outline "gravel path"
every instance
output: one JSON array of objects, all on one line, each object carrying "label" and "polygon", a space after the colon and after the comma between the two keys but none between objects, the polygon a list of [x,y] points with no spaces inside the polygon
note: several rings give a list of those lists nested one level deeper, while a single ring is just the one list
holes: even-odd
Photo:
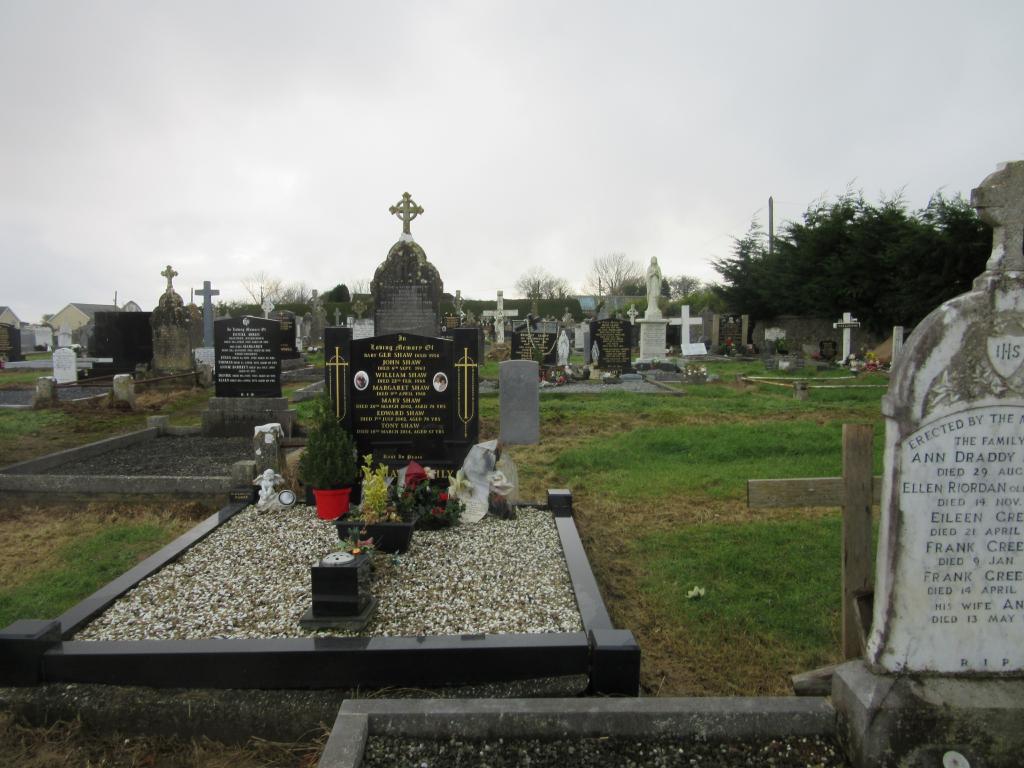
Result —
[{"label": "gravel path", "polygon": [[187,476],[204,477],[218,477],[229,476],[231,466],[234,462],[252,457],[252,447],[250,438],[229,437],[165,436],[110,451],[94,457],[67,462],[43,473],[53,475]]},{"label": "gravel path", "polygon": [[849,765],[833,742],[821,738],[798,737],[752,742],[709,743],[690,740],[664,741],[642,741],[606,738],[572,739],[545,741],[530,739],[501,739],[483,742],[454,739],[433,741],[389,736],[368,738],[363,764],[364,768],[391,768],[395,766],[409,766],[413,768],[438,768],[446,766],[502,768],[508,766],[539,768],[584,768],[654,767],[665,768],[770,766],[774,768],[839,767]]},{"label": "gravel path", "polygon": [[[251,507],[237,515],[178,559],[134,588],[75,636],[79,640],[112,640],[348,636],[357,634],[338,630],[311,632],[299,628],[298,621],[311,602],[310,567],[339,543],[334,525],[317,520],[314,508],[298,506],[289,511],[263,514]],[[373,591],[380,601],[376,615],[359,635],[398,636],[523,632],[580,632],[582,625],[551,512],[521,508],[515,521],[486,518],[478,523],[440,531],[416,531],[409,553],[396,557],[378,553]]]}]

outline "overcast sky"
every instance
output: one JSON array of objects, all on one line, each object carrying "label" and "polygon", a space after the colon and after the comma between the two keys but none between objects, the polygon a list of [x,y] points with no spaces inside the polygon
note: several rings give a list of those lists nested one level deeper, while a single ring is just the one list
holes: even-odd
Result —
[{"label": "overcast sky", "polygon": [[813,200],[858,187],[872,200],[901,190],[912,207],[922,207],[936,190],[966,194],[1002,161],[1024,158],[1024,58],[1021,54],[1024,2],[1001,2],[506,2],[112,2],[0,0],[0,298],[28,322],[73,302],[135,301],[149,311],[166,283],[160,273],[169,262],[180,274],[174,284],[183,297],[209,279],[226,299],[242,299],[241,279],[257,271],[321,289],[370,277],[402,230],[387,210],[407,189],[426,211],[411,228],[449,290],[474,299],[513,294],[517,277],[537,265],[581,288],[594,257],[620,251],[646,264],[655,255],[665,273],[715,279],[710,260],[728,255],[755,215],[766,225],[768,195],[776,200],[776,222],[797,218]]}]

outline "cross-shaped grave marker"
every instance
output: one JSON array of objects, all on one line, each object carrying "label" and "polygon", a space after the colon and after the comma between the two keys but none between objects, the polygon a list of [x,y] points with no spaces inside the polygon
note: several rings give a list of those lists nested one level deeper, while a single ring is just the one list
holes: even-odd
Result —
[{"label": "cross-shaped grave marker", "polygon": [[1018,162],[1000,165],[997,171],[986,177],[979,186],[971,191],[971,205],[977,209],[979,217],[993,228],[993,250],[986,266],[987,271],[1002,269],[1008,271],[1024,271],[1024,231],[1019,224],[1024,218],[1024,167]]},{"label": "cross-shaped grave marker", "polygon": [[631,304],[629,309],[626,313],[630,320],[631,325],[635,325],[636,317],[640,314],[636,308],[635,305]]},{"label": "cross-shaped grave marker", "polygon": [[424,209],[412,200],[410,193],[406,192],[402,195],[402,200],[388,209],[390,213],[399,217],[403,223],[403,234],[411,235],[410,223],[416,217],[424,213]]},{"label": "cross-shaped grave marker", "polygon": [[518,309],[503,310],[503,291],[499,290],[497,293],[497,306],[496,310],[485,310],[482,314],[483,316],[493,318],[495,335],[495,343],[499,344],[504,343],[505,339],[504,332],[504,321],[506,317],[518,317]]},{"label": "cross-shaped grave marker", "polygon": [[207,280],[203,284],[203,289],[194,289],[194,294],[203,297],[203,326],[204,338],[203,343],[205,347],[214,347],[214,311],[212,299],[213,296],[219,295],[220,291],[211,287],[211,282]]},{"label": "cross-shaped grave marker", "polygon": [[851,352],[851,329],[860,327],[860,321],[853,317],[850,312],[844,312],[841,319],[833,324],[833,328],[843,330],[843,342],[842,359],[844,363],[848,362]]},{"label": "cross-shaped grave marker", "polygon": [[264,318],[269,319],[270,312],[274,309],[275,305],[269,296],[264,298],[261,307],[264,312]]},{"label": "cross-shaped grave marker", "polygon": [[[669,321],[669,325],[676,325],[680,326],[680,350],[683,355],[688,354],[687,348],[690,346],[691,342],[690,328],[694,326],[703,326],[703,319],[699,317],[695,318],[690,318],[690,309],[689,305],[682,305],[680,309],[680,316],[678,319],[674,318]],[[706,353],[706,349],[702,351],[703,344],[697,344],[695,350],[690,351],[689,354],[702,354]]]},{"label": "cross-shaped grave marker", "polygon": [[178,272],[173,269],[171,265],[167,265],[165,270],[160,273],[162,276],[166,277],[167,281],[166,293],[173,293],[172,279],[179,274]]}]

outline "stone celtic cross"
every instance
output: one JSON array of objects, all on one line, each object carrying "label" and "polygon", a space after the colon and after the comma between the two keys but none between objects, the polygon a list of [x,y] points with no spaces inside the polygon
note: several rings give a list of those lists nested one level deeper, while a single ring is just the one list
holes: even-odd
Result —
[{"label": "stone celtic cross", "polygon": [[423,213],[424,209],[412,200],[409,192],[403,193],[402,200],[388,209],[390,213],[399,217],[403,223],[403,234],[411,234],[410,224],[412,220]]},{"label": "stone celtic cross", "polygon": [[971,191],[971,204],[977,209],[979,217],[993,228],[993,252],[985,268],[990,271],[1000,270],[1015,271],[1024,270],[1024,228],[1019,224],[1024,218],[1024,164],[1017,162],[1000,165],[997,171],[986,177],[979,186]]},{"label": "stone celtic cross", "polygon": [[179,274],[178,272],[173,269],[171,265],[167,265],[166,269],[159,274],[167,278],[167,283],[166,292],[169,293],[173,292],[172,279]]},{"label": "stone celtic cross", "polygon": [[265,318],[269,318],[270,312],[274,309],[275,305],[269,296],[264,298],[261,307],[263,309]]},{"label": "stone celtic cross", "polygon": [[639,313],[635,307],[635,305],[631,304],[629,309],[626,313],[630,320],[631,325],[635,323],[636,317],[639,316]]}]

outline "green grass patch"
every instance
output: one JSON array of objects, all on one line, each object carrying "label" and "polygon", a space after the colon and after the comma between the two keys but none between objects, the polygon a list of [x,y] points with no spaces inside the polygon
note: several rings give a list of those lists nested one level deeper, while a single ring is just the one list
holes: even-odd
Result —
[{"label": "green grass patch", "polygon": [[[667,533],[654,534],[641,538],[637,545],[645,552],[646,576],[641,583],[642,591],[653,599],[670,623],[685,627],[685,631],[701,641],[728,643],[731,635],[757,636],[815,658],[809,663],[825,663],[839,643],[840,577],[839,561],[841,526],[839,515],[819,518],[753,522],[740,524],[702,524]],[[701,599],[687,599],[686,594],[695,586],[703,587],[705,594]]]},{"label": "green grass patch", "polygon": [[[592,439],[564,451],[555,458],[555,468],[570,488],[583,488],[626,503],[638,501],[649,503],[684,493],[701,493],[714,498],[743,497],[748,479],[835,476],[841,473],[841,422],[829,422],[823,425],[810,421],[776,421],[750,424],[724,423],[720,424],[640,428],[613,439]],[[876,438],[876,472],[881,468],[882,441]]]},{"label": "green grass patch", "polygon": [[12,410],[2,409],[0,413],[0,441],[30,435],[37,436],[47,429],[66,424],[70,418],[64,413],[57,410]]},{"label": "green grass patch", "polygon": [[0,590],[0,626],[4,626],[19,618],[51,618],[58,615],[129,569],[173,538],[174,530],[171,525],[143,522],[117,524],[85,539],[67,545],[58,552],[62,567],[39,573],[22,583]]}]

